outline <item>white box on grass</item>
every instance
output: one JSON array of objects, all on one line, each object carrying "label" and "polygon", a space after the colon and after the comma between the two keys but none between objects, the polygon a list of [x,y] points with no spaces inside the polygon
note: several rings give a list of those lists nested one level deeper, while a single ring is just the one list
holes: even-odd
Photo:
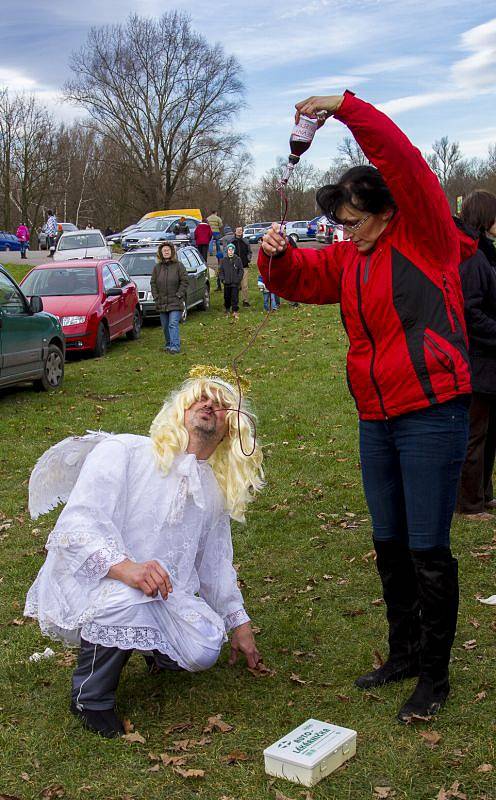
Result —
[{"label": "white box on grass", "polygon": [[310,787],[335,770],[356,753],[357,732],[353,730],[312,719],[310,719],[264,750],[265,770],[267,774]]}]

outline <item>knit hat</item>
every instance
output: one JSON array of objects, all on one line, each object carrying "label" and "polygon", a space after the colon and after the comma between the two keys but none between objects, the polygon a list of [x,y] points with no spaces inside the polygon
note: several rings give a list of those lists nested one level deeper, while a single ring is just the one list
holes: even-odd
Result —
[{"label": "knit hat", "polygon": [[235,248],[234,244],[230,243],[227,246],[227,251],[228,253],[231,249],[232,252],[235,252]]}]

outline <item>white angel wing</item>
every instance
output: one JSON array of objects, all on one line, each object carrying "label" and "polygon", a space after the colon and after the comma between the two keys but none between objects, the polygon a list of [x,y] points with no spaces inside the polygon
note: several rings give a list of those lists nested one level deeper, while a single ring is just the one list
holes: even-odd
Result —
[{"label": "white angel wing", "polygon": [[68,437],[50,448],[39,458],[31,474],[29,482],[29,511],[33,520],[57,507],[58,504],[67,502],[87,456],[96,445],[112,434],[101,431],[88,431],[86,435]]},{"label": "white angel wing", "polygon": [[481,598],[480,601],[481,603],[489,605],[496,605],[496,595],[493,595],[489,597],[484,599]]}]

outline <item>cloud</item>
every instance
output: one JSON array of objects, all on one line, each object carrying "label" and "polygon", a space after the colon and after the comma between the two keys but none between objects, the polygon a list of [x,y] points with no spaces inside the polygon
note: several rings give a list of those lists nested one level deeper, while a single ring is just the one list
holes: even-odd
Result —
[{"label": "cloud", "polygon": [[37,86],[36,80],[14,69],[0,66],[0,88],[6,88],[12,92],[33,91]]},{"label": "cloud", "polygon": [[410,95],[393,99],[376,105],[380,110],[389,115],[395,115],[420,108],[452,101],[466,96],[461,90],[455,90],[453,91],[443,91]]},{"label": "cloud", "polygon": [[482,88],[494,87],[496,83],[496,18],[466,31],[461,38],[461,48],[472,52],[472,54],[454,64],[452,68],[452,75],[457,84],[473,91]]}]

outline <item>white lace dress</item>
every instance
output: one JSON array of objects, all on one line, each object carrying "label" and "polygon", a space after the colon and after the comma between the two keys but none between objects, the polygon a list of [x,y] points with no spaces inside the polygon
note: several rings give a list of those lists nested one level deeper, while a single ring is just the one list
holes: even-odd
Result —
[{"label": "white lace dress", "polygon": [[[210,465],[187,453],[177,456],[167,477],[156,467],[150,438],[131,435],[92,434],[65,440],[46,452],[37,465],[30,480],[30,509],[34,518],[64,500],[68,501],[47,541],[47,558],[27,596],[25,615],[37,618],[43,633],[72,645],[82,639],[120,649],[159,650],[190,671],[205,668],[205,652],[218,652],[228,630],[248,621],[232,561],[233,557],[229,517],[224,508],[223,497]],[[174,590],[167,599],[149,597],[119,581],[105,577],[111,567],[126,558],[139,562],[156,559],[170,575]]]}]

